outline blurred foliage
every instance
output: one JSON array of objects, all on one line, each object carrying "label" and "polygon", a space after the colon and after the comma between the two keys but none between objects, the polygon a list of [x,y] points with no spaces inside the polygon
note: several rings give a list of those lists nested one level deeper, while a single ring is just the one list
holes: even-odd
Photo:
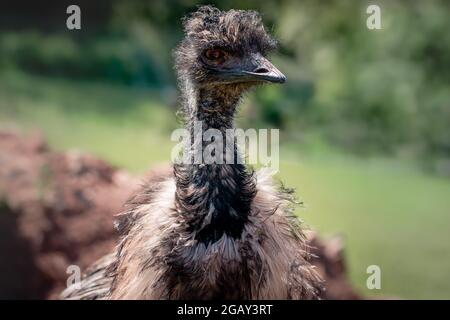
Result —
[{"label": "blurred foliage", "polygon": [[[160,89],[164,92],[174,92],[175,81],[172,65],[171,51],[182,37],[180,18],[202,3],[211,3],[222,9],[255,9],[262,13],[265,23],[280,41],[280,52],[272,58],[287,75],[289,80],[286,85],[267,87],[254,93],[245,105],[240,120],[244,125],[282,127],[285,138],[302,141],[311,135],[361,154],[385,153],[408,159],[423,161],[432,169],[450,174],[450,34],[450,3],[444,0],[426,1],[370,1],[380,5],[382,14],[382,30],[370,31],[366,27],[368,1],[333,0],[323,1],[304,0],[262,1],[251,0],[235,1],[207,1],[178,0],[136,1],[113,0],[100,2],[108,16],[100,26],[83,25],[82,31],[70,32],[60,20],[57,27],[4,28],[0,36],[0,67],[21,70],[38,74],[84,80],[95,80]],[[81,5],[83,16],[88,14]]]}]

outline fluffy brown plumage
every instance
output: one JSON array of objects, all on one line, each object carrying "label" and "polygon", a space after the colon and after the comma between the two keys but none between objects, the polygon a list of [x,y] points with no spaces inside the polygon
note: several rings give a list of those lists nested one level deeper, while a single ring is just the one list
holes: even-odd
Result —
[{"label": "fluffy brown plumage", "polygon": [[[118,217],[117,226],[121,239],[115,251],[102,259],[87,272],[79,289],[67,288],[61,297],[75,299],[314,299],[320,296],[320,279],[309,262],[308,248],[303,233],[293,212],[293,193],[275,185],[267,171],[261,171],[255,174],[237,162],[233,164],[174,164],[174,174],[151,181],[127,203],[127,210]],[[184,21],[185,38],[174,54],[183,98],[182,106],[186,119],[186,126],[192,133],[194,121],[203,121],[205,129],[212,128],[222,131],[232,127],[236,108],[243,92],[256,84],[267,82],[284,82],[285,78],[264,56],[275,47],[275,42],[266,32],[257,13],[250,11],[231,10],[226,12],[208,6],[202,7]],[[202,145],[187,146],[185,152],[192,154],[207,144],[203,140]],[[235,160],[241,156],[234,145]]]}]

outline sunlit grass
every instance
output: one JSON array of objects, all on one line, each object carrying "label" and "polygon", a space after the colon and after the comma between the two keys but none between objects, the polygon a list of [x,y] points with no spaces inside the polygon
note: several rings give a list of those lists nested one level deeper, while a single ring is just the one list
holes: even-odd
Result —
[{"label": "sunlit grass", "polygon": [[[322,157],[305,157],[298,161],[294,159],[281,163],[281,176],[287,184],[296,188],[306,205],[304,210],[299,210],[299,214],[309,225],[325,234],[341,233],[345,240],[350,274],[354,284],[367,294],[391,295],[408,298],[448,298],[450,294],[450,286],[446,274],[450,267],[450,234],[448,230],[450,223],[450,184],[448,180],[424,175],[408,168],[399,168],[398,163],[374,162],[326,155]],[[368,291],[365,287],[367,277],[366,267],[373,264],[381,267],[382,275],[382,290]]]},{"label": "sunlit grass", "polygon": [[[342,234],[345,239],[350,275],[355,286],[365,293],[410,298],[450,298],[450,283],[447,279],[447,272],[450,268],[450,181],[442,178],[428,176],[408,164],[392,160],[374,159],[362,159],[335,152],[316,144],[306,152],[298,144],[282,143],[280,176],[287,185],[294,187],[307,206],[297,211],[308,225],[324,234]],[[166,107],[156,93],[140,89],[129,89],[117,86],[54,80],[13,74],[0,76],[0,128],[15,127],[23,131],[38,129],[42,130],[52,147],[61,150],[76,148],[102,157],[115,164],[138,174],[159,163],[167,163],[174,143],[170,141],[170,131],[176,126],[173,108]],[[367,265],[380,265],[382,272],[382,289],[376,292],[365,289]]]},{"label": "sunlit grass", "polygon": [[120,86],[93,84],[81,84],[59,80],[47,80],[36,77],[31,78],[23,75],[13,74],[0,79],[0,127],[17,127],[22,131],[38,130],[44,134],[51,145],[57,149],[77,148],[104,157],[116,165],[126,167],[135,172],[141,172],[156,163],[167,161],[170,155],[170,132],[177,125],[171,108],[162,105],[159,98],[154,93],[141,89],[129,90]]}]

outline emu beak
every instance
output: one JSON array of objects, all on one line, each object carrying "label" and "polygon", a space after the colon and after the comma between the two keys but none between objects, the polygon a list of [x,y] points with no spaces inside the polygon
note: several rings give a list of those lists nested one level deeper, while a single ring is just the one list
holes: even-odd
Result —
[{"label": "emu beak", "polygon": [[275,83],[284,83],[286,80],[286,76],[280,71],[267,59],[261,55],[258,54],[253,60],[251,71],[246,70],[242,70],[243,75],[250,80],[265,81]]}]

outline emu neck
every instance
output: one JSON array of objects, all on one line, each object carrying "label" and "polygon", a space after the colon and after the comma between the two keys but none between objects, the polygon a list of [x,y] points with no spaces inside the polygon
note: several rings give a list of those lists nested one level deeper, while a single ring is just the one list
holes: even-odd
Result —
[{"label": "emu neck", "polygon": [[[178,212],[184,217],[189,232],[193,233],[194,238],[204,243],[214,242],[218,240],[225,234],[230,237],[239,238],[243,230],[249,214],[251,202],[256,192],[256,188],[252,173],[248,172],[244,165],[238,163],[239,155],[234,135],[227,142],[226,129],[233,129],[234,116],[240,97],[239,88],[220,87],[208,88],[190,91],[191,96],[185,98],[185,107],[188,117],[186,126],[191,136],[191,143],[185,150],[193,161],[197,153],[202,155],[211,141],[197,140],[195,128],[201,122],[203,136],[208,129],[215,129],[223,135],[223,148],[215,150],[222,153],[223,164],[217,161],[205,163],[205,158],[199,163],[184,164],[175,166],[176,187],[176,204]],[[226,161],[227,146],[228,144],[228,153],[233,155],[233,162]]]}]

